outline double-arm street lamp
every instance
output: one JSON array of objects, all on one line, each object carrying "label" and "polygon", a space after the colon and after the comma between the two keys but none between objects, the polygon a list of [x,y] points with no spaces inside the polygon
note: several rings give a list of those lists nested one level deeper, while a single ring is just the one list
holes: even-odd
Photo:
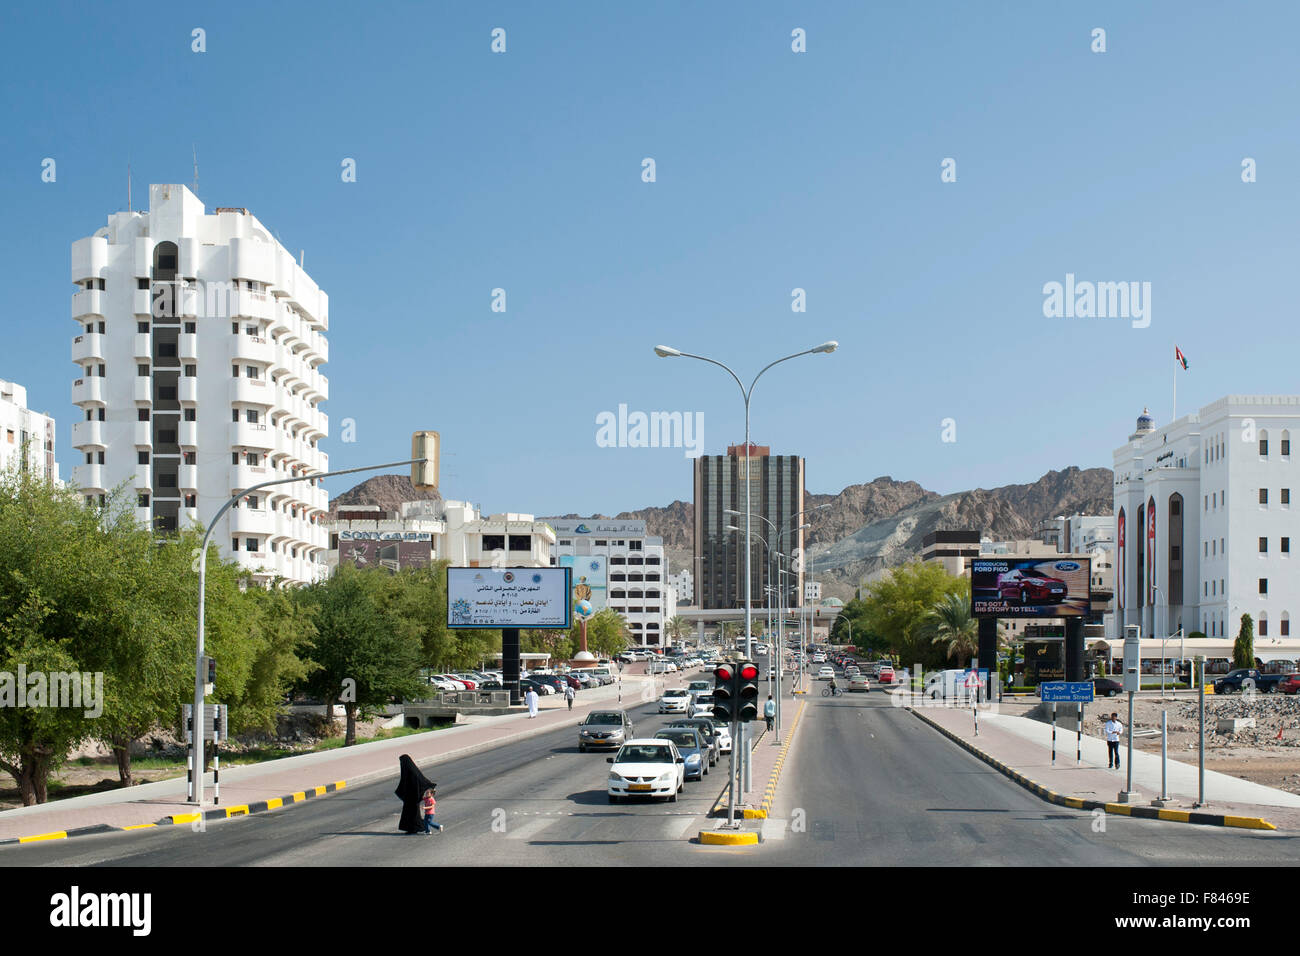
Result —
[{"label": "double-arm street lamp", "polygon": [[752,459],[750,443],[750,408],[753,391],[758,379],[769,369],[778,364],[803,355],[834,352],[838,347],[838,343],[832,340],[812,348],[777,359],[760,370],[747,389],[739,377],[726,365],[713,359],[688,353],[669,347],[660,345],[654,348],[655,354],[661,357],[683,357],[697,359],[723,368],[736,382],[741,391],[745,409],[745,436],[744,441],[746,502],[745,507],[745,655],[748,659],[752,653],[752,577],[751,560],[752,548],[751,535],[752,499]]}]

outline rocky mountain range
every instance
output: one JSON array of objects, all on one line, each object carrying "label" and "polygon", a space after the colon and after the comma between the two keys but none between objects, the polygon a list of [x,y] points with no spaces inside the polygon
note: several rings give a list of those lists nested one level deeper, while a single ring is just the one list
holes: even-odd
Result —
[{"label": "rocky mountain range", "polygon": [[[858,582],[873,573],[920,556],[924,535],[936,530],[973,529],[995,540],[1031,538],[1042,524],[1058,515],[1111,513],[1113,496],[1113,475],[1110,469],[1070,467],[1046,473],[1035,482],[940,495],[912,481],[897,481],[885,475],[865,484],[851,485],[837,494],[808,494],[808,506],[830,505],[809,515],[810,528],[806,545],[826,594],[848,600]],[[671,569],[691,566],[693,543],[693,503],[677,500],[666,506],[621,512],[613,518],[645,520],[649,534],[663,537]],[[342,504],[376,504],[395,512],[402,501],[438,497],[437,493],[416,493],[406,475],[380,475],[369,479],[331,501],[331,514]],[[604,519],[610,516],[572,514],[553,517],[572,519]]]}]

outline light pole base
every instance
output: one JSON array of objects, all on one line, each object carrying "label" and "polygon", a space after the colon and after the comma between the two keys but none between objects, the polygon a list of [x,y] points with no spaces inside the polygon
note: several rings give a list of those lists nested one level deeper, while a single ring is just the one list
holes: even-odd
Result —
[{"label": "light pole base", "polygon": [[1158,808],[1166,808],[1172,801],[1168,799],[1154,798],[1151,802],[1151,806]]},{"label": "light pole base", "polygon": [[1123,804],[1135,803],[1140,797],[1140,793],[1136,791],[1120,791],[1117,796],[1116,802]]}]

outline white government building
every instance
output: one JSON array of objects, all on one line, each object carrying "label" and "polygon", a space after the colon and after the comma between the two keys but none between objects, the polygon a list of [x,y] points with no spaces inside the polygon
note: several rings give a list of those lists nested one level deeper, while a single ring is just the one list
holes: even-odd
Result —
[{"label": "white government building", "polygon": [[59,473],[55,455],[56,420],[48,415],[31,411],[27,406],[26,387],[0,379],[0,472],[11,468],[59,483]]},{"label": "white government building", "polygon": [[[326,472],[329,462],[319,443],[328,435],[328,418],[319,406],[328,398],[328,383],[320,368],[328,361],[328,298],[288,251],[244,208],[218,208],[212,215],[186,186],[151,185],[148,211],[116,212],[95,235],[75,241],[71,248],[72,318],[78,328],[71,344],[72,361],[80,368],[71,390],[79,417],[72,427],[72,444],[79,454],[72,479],[89,501],[102,501],[120,485],[135,502],[137,518],[163,531],[208,522],[234,492],[265,480]],[[325,572],[327,492],[316,483],[304,481],[267,490],[226,513],[213,535],[223,554],[254,572],[260,583],[281,577],[297,584],[318,580]]]},{"label": "white government building", "polygon": [[1141,625],[1143,638],[1157,638],[1183,629],[1219,639],[1235,637],[1242,613],[1249,613],[1255,621],[1257,655],[1273,644],[1290,644],[1292,616],[1300,610],[1300,593],[1292,541],[1300,543],[1300,521],[1290,499],[1294,489],[1300,492],[1300,465],[1292,451],[1292,439],[1300,435],[1300,395],[1260,396],[1230,395],[1160,428],[1145,409],[1127,443],[1114,451],[1117,638],[1125,625]]}]

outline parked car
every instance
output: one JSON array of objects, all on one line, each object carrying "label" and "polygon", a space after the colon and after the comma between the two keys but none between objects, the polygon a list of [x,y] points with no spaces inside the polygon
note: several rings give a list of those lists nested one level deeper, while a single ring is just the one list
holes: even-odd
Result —
[{"label": "parked car", "polygon": [[1293,695],[1300,691],[1300,673],[1293,673],[1284,675],[1283,680],[1278,683],[1277,690],[1283,693]]},{"label": "parked car", "polygon": [[685,759],[685,779],[701,780],[709,772],[708,747],[698,729],[680,727],[662,729],[655,734],[655,738],[673,741],[679,752]]},{"label": "parked car", "polygon": [[1121,682],[1109,678],[1099,677],[1094,679],[1093,683],[1094,687],[1094,696],[1114,697],[1123,691],[1123,686]]},{"label": "parked car", "polygon": [[520,694],[526,693],[530,689],[535,690],[540,696],[551,695],[555,693],[555,688],[551,685],[542,683],[531,678],[520,678]]},{"label": "parked car", "polygon": [[670,802],[675,802],[678,794],[684,789],[685,759],[672,741],[654,738],[628,740],[615,755],[607,759],[612,766],[607,778],[607,792],[610,804],[617,803],[620,798],[635,796],[661,797]]},{"label": "parked car", "polygon": [[1265,674],[1255,669],[1240,668],[1231,671],[1226,675],[1215,680],[1213,684],[1215,695],[1223,695],[1242,692],[1247,680],[1253,681],[1253,688],[1260,693],[1272,693],[1282,681],[1285,675],[1277,674]]},{"label": "parked car", "polygon": [[609,710],[605,711],[593,711],[578,725],[580,729],[578,741],[579,752],[584,753],[589,749],[601,747],[618,747],[634,736],[633,722],[627,712],[622,710]]},{"label": "parked car", "polygon": [[440,690],[449,691],[456,691],[462,689],[459,684],[446,679],[438,675],[431,675],[428,679],[428,683]]}]

